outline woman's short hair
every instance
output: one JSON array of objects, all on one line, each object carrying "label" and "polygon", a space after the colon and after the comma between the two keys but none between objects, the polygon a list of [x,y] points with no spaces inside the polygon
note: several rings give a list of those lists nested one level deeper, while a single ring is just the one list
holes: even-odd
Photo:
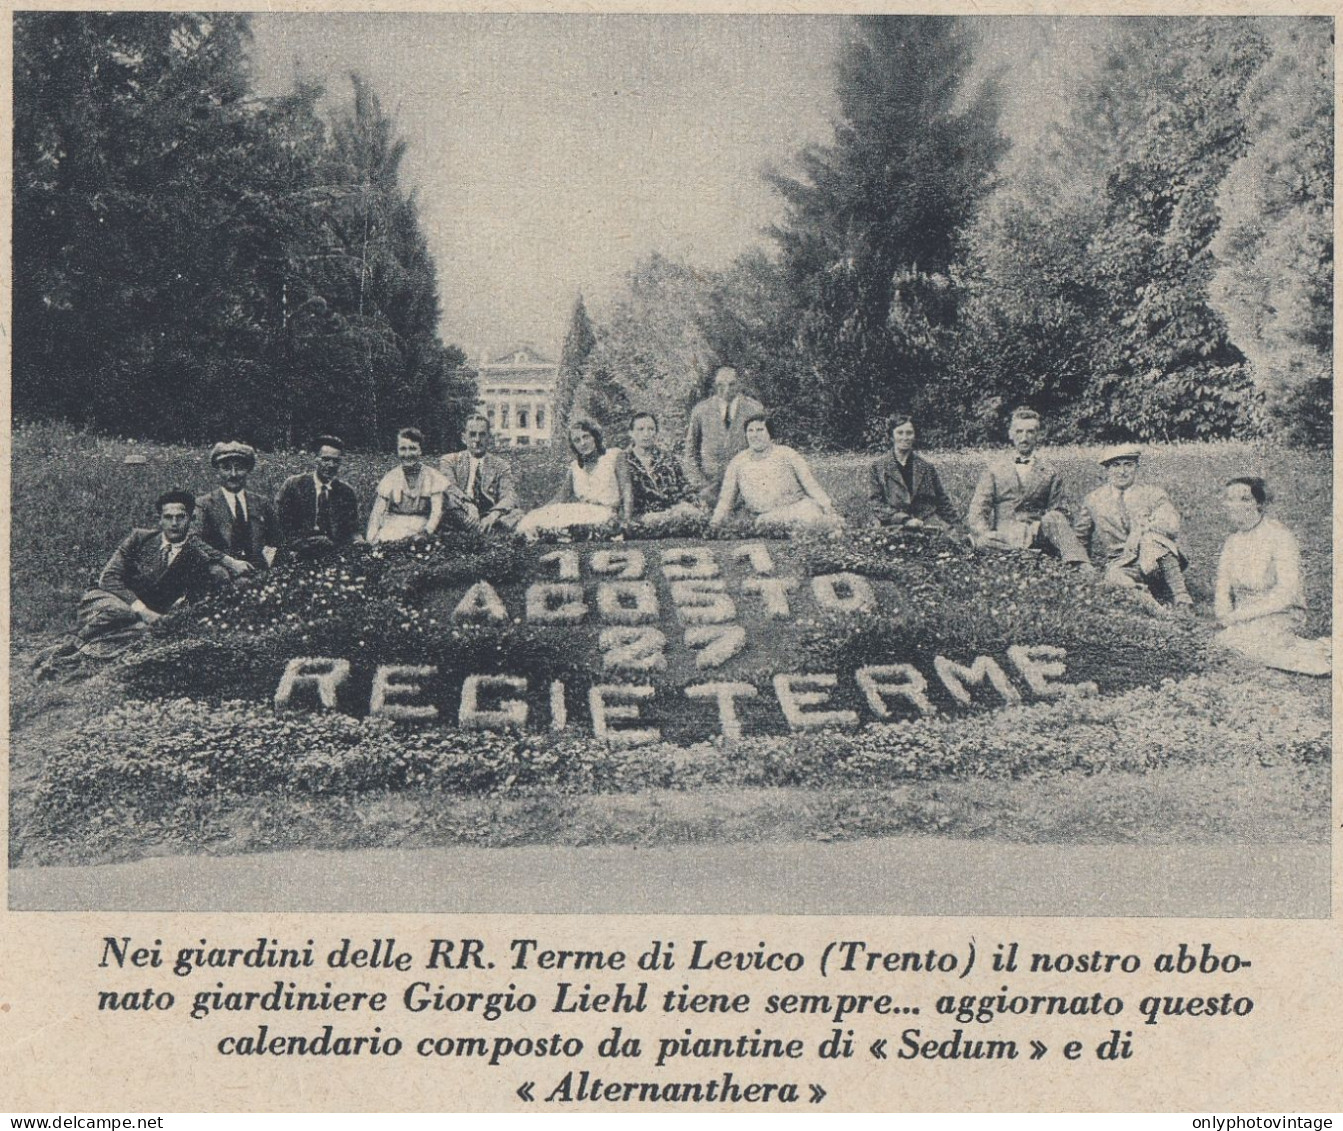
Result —
[{"label": "woman's short hair", "polygon": [[407,427],[399,430],[397,434],[398,440],[402,439],[406,439],[411,441],[422,447],[424,443],[423,433],[420,429],[413,427]]},{"label": "woman's short hair", "polygon": [[[585,432],[595,440],[595,455],[604,454],[605,448],[602,430],[598,424],[590,419],[580,418],[570,422],[568,427],[570,432],[577,429]],[[576,457],[581,457],[570,436],[570,447]]]},{"label": "woman's short hair", "polygon": [[1243,485],[1248,487],[1252,497],[1257,504],[1262,507],[1267,503],[1269,495],[1266,481],[1259,477],[1246,476],[1229,479],[1224,486]]},{"label": "woman's short hair", "polygon": [[771,439],[775,439],[775,425],[772,416],[764,412],[757,412],[746,417],[743,422],[743,432],[752,424],[758,422],[764,423]]},{"label": "woman's short hair", "polygon": [[630,421],[630,429],[641,419],[648,419],[652,421],[655,427],[655,431],[659,430],[659,423],[654,413],[647,411],[641,411],[633,415]]},{"label": "woman's short hair", "polygon": [[892,435],[896,428],[906,424],[914,426],[917,434],[917,425],[913,417],[908,414],[897,413],[889,416],[886,421],[886,433],[888,436]]}]

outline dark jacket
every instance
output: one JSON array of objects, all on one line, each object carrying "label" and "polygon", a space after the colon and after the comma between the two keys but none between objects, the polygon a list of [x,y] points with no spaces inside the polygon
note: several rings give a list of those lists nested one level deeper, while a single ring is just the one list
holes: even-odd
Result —
[{"label": "dark jacket", "polygon": [[274,506],[268,498],[250,490],[244,491],[247,514],[246,530],[236,530],[232,512],[221,487],[196,499],[196,531],[204,542],[220,552],[249,563],[256,568],[265,569],[268,565],[263,553],[263,547],[280,547],[283,541]]},{"label": "dark jacket", "polygon": [[900,525],[910,518],[918,518],[926,524],[956,526],[957,516],[943,488],[934,466],[914,452],[909,456],[913,491],[908,488],[893,453],[888,452],[871,465],[869,477],[869,500],[871,512],[882,525]]},{"label": "dark jacket", "polygon": [[330,520],[331,528],[329,534],[319,529],[317,511],[317,489],[312,472],[291,476],[282,485],[276,499],[276,508],[282,539],[287,546],[326,534],[336,546],[347,544],[361,533],[358,497],[353,488],[341,479],[333,478],[329,485]]},{"label": "dark jacket", "polygon": [[211,567],[217,559],[195,536],[189,536],[166,571],[162,567],[163,536],[159,530],[135,529],[117,548],[99,576],[97,586],[131,604],[139,600],[154,612],[164,613],[181,597],[193,601],[200,599],[216,584]]}]

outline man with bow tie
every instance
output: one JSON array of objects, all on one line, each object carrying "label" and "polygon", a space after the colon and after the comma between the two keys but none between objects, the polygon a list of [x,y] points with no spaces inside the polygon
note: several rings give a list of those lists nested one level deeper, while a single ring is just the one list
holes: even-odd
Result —
[{"label": "man with bow tie", "polygon": [[257,461],[252,446],[236,441],[215,443],[209,459],[221,484],[215,490],[196,499],[198,533],[204,542],[225,556],[225,565],[237,575],[267,569],[273,561],[281,542],[279,523],[271,500],[246,489],[246,482]]},{"label": "man with bow tie", "polygon": [[980,548],[1011,549],[1042,549],[1057,555],[1063,562],[1093,574],[1088,555],[1068,515],[1061,474],[1037,454],[1036,447],[1040,429],[1039,414],[1028,408],[1017,408],[1012,415],[1008,432],[1014,455],[991,462],[980,477],[973,494],[967,519],[973,545]]},{"label": "man with bow tie", "polygon": [[220,555],[190,533],[195,500],[188,491],[169,491],[157,498],[158,528],[134,530],[122,541],[101,572],[94,587],[82,594],[77,629],[60,643],[41,652],[33,664],[40,679],[76,670],[84,659],[105,660],[120,654],[132,645],[150,625],[177,606],[197,600],[230,576]]},{"label": "man with bow tie", "polygon": [[319,558],[361,539],[361,527],[358,498],[354,488],[338,477],[343,456],[344,442],[334,435],[321,435],[314,440],[315,457],[313,471],[286,478],[277,495],[276,508],[282,538],[287,551],[301,558]]},{"label": "man with bow tie", "polygon": [[764,405],[741,391],[737,369],[726,365],[718,368],[713,380],[714,394],[698,403],[691,412],[685,446],[685,468],[688,479],[707,507],[716,503],[727,465],[735,455],[746,450],[745,421],[751,417],[765,413]]},{"label": "man with bow tie", "polygon": [[459,527],[488,531],[495,528],[513,530],[523,516],[518,502],[511,463],[490,451],[490,423],[484,415],[474,414],[467,418],[461,438],[465,448],[461,451],[444,455],[440,461],[440,469],[454,489],[446,499],[450,520]]}]

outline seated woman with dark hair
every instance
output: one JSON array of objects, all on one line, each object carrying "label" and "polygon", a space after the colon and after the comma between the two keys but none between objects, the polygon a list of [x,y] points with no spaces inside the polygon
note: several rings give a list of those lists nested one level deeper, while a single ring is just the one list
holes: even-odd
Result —
[{"label": "seated woman with dark hair", "polygon": [[871,519],[880,525],[916,529],[928,527],[945,531],[957,525],[957,516],[942,486],[936,468],[915,452],[917,434],[914,419],[907,415],[894,415],[887,420],[886,435],[892,440],[892,450],[877,459],[870,467],[868,497]]},{"label": "seated woman with dark hair", "polygon": [[633,518],[648,526],[664,525],[675,520],[700,517],[705,513],[697,493],[691,486],[680,463],[657,446],[658,422],[653,413],[641,412],[632,417],[630,429],[631,445],[625,454],[630,476]]},{"label": "seated woman with dark hair", "polygon": [[745,420],[745,432],[748,448],[734,456],[727,467],[717,505],[710,521],[712,526],[719,526],[728,519],[739,498],[759,527],[782,526],[802,530],[838,530],[842,524],[828,495],[817,481],[803,457],[792,449],[774,442],[772,421],[766,414],[754,414]]},{"label": "seated woman with dark hair", "polygon": [[1298,635],[1304,623],[1305,604],[1298,540],[1281,524],[1264,513],[1268,498],[1267,485],[1258,477],[1238,477],[1226,483],[1224,502],[1234,532],[1226,540],[1218,566],[1214,610],[1224,628],[1214,640],[1268,667],[1309,675],[1329,675],[1331,671],[1330,638],[1306,639]]},{"label": "seated woman with dark hair", "polygon": [[517,532],[533,540],[543,531],[558,532],[581,526],[600,526],[629,521],[632,513],[632,496],[629,471],[623,452],[619,448],[605,449],[602,431],[593,421],[577,420],[569,425],[569,443],[575,458],[566,471],[564,479],[553,500],[548,504],[527,514],[518,524]]},{"label": "seated woman with dark hair", "polygon": [[370,543],[399,541],[423,534],[432,535],[437,531],[443,519],[445,494],[449,489],[448,481],[439,471],[422,462],[423,436],[417,428],[403,428],[398,433],[397,454],[401,464],[384,476],[378,485],[367,529],[367,539]]}]

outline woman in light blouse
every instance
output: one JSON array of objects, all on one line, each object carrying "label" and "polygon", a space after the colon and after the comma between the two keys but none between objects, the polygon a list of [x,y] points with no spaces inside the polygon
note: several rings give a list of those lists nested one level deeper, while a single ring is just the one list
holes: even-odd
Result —
[{"label": "woman in light blouse", "polygon": [[367,539],[370,543],[399,541],[422,534],[430,535],[436,532],[443,518],[444,494],[449,488],[448,480],[435,469],[422,462],[423,435],[417,428],[403,428],[398,432],[397,453],[401,464],[382,478],[378,485],[368,525]]},{"label": "woman in light blouse", "polygon": [[774,443],[772,422],[766,414],[754,414],[745,420],[746,450],[737,454],[728,464],[717,504],[710,522],[712,526],[719,526],[728,519],[739,498],[759,527],[783,526],[796,530],[836,530],[842,524],[828,495],[817,481],[803,457],[791,448]]},{"label": "woman in light blouse", "polygon": [[1214,611],[1224,627],[1214,640],[1270,668],[1322,677],[1331,673],[1331,651],[1329,638],[1307,639],[1297,635],[1304,624],[1305,602],[1298,541],[1285,526],[1264,514],[1268,496],[1265,481],[1254,477],[1240,477],[1227,482],[1223,501],[1234,532],[1225,541],[1217,572]]},{"label": "woman in light blouse", "polygon": [[518,524],[517,532],[534,540],[542,531],[561,532],[576,527],[600,527],[630,521],[632,509],[630,478],[624,454],[620,448],[606,449],[601,428],[592,421],[579,419],[569,425],[569,442],[574,458],[557,493],[550,503],[527,514]]}]

